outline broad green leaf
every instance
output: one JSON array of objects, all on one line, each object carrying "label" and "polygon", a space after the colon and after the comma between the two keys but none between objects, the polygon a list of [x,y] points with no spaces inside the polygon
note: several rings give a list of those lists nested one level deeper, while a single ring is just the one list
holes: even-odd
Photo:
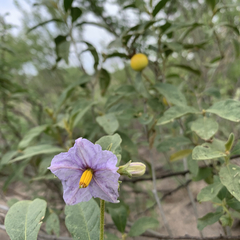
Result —
[{"label": "broad green leaf", "polygon": [[79,239],[90,240],[95,240],[99,239],[100,216],[100,210],[98,205],[93,198],[90,201],[86,202],[82,202],[75,205],[66,205],[65,208],[65,215],[66,213],[65,223],[68,230],[72,236],[75,240]]},{"label": "broad green leaf", "polygon": [[45,224],[46,229],[46,232],[49,234],[54,234],[58,236],[60,235],[60,223],[58,215],[56,213],[52,212],[48,217],[46,221],[46,226]]},{"label": "broad green leaf", "polygon": [[151,228],[155,228],[159,226],[159,221],[151,217],[143,217],[134,222],[134,223],[131,228],[129,233],[127,234],[131,237],[138,236],[145,232],[147,230]]},{"label": "broad green leaf", "polygon": [[34,138],[38,136],[44,131],[47,129],[48,125],[46,124],[44,125],[38,126],[31,129],[23,138],[20,142],[18,146],[19,149],[23,149],[27,147]]},{"label": "broad green leaf", "polygon": [[82,10],[80,8],[76,7],[72,7],[71,10],[72,23],[73,22],[75,22],[82,14]]},{"label": "broad green leaf", "polygon": [[165,139],[157,146],[157,150],[160,152],[165,152],[176,149],[177,148],[187,145],[191,144],[191,141],[187,138],[183,136],[175,136],[177,137],[172,137]]},{"label": "broad green leaf", "polygon": [[154,8],[152,14],[154,18],[162,8],[163,9],[166,4],[168,1],[169,0],[160,0]]},{"label": "broad green leaf", "polygon": [[111,76],[110,75],[106,69],[102,68],[100,71],[99,76],[99,80],[101,92],[101,95],[104,96],[106,92],[111,80]]},{"label": "broad green leaf", "polygon": [[170,103],[174,105],[186,105],[186,99],[184,95],[180,92],[178,88],[170,84],[164,83],[157,83],[155,86],[155,87],[159,93],[163,95],[167,100]]},{"label": "broad green leaf", "polygon": [[189,170],[192,175],[196,177],[198,175],[199,169],[198,162],[192,159],[192,155],[189,155],[187,158],[187,165]]},{"label": "broad green leaf", "polygon": [[131,85],[123,85],[121,86],[115,90],[116,94],[126,96],[130,96],[136,93],[135,88]]},{"label": "broad green leaf", "polygon": [[240,202],[235,198],[231,198],[233,199],[227,199],[227,201],[226,202],[228,206],[237,211],[240,212]]},{"label": "broad green leaf", "polygon": [[170,156],[170,160],[171,162],[176,161],[182,159],[186,157],[190,154],[191,154],[192,150],[193,149],[183,149],[185,150],[181,150],[177,152],[176,152]]},{"label": "broad green leaf", "polygon": [[214,183],[207,186],[202,189],[201,190],[198,194],[197,196],[197,200],[200,202],[210,201],[211,200],[217,196],[219,192],[222,188],[223,186],[219,179],[218,180],[214,182]]},{"label": "broad green leaf", "polygon": [[197,227],[201,232],[206,226],[211,225],[217,222],[223,214],[223,212],[216,212],[214,213],[209,213],[207,214],[203,217],[198,219]]},{"label": "broad green leaf", "polygon": [[15,158],[8,162],[10,163],[14,162],[35,156],[41,154],[59,153],[62,152],[67,151],[64,149],[56,146],[45,144],[41,145],[33,146],[27,148],[23,151],[23,155],[19,156]]},{"label": "broad green leaf", "polygon": [[204,140],[207,140],[214,136],[215,134],[218,130],[218,123],[214,120],[210,118],[204,117],[200,118],[197,119],[197,120],[193,122],[191,126],[191,130],[195,132],[198,136]]},{"label": "broad green leaf", "polygon": [[116,114],[111,113],[107,113],[109,114],[106,114],[102,116],[98,116],[96,119],[96,120],[101,127],[103,127],[104,131],[108,134],[110,135],[114,133],[118,128],[119,127],[119,123],[115,115]]},{"label": "broad green leaf", "polygon": [[231,152],[231,156],[240,154],[240,140],[238,140],[238,141],[234,147],[233,148]]},{"label": "broad green leaf", "polygon": [[189,65],[178,64],[174,64],[169,66],[170,67],[175,67],[180,68],[187,71],[191,72],[199,76],[201,75],[201,71],[197,69],[195,69],[189,66]]},{"label": "broad green leaf", "polygon": [[64,2],[64,7],[66,13],[68,10],[69,8],[70,10],[73,0],[64,0],[63,4]]},{"label": "broad green leaf", "polygon": [[99,139],[95,144],[99,144],[102,148],[102,150],[108,150],[112,152],[117,156],[118,160],[117,166],[118,165],[119,165],[121,158],[121,147],[120,147],[122,140],[119,134],[115,134],[111,136],[105,136]]},{"label": "broad green leaf", "polygon": [[239,201],[240,201],[240,167],[236,165],[232,164],[229,164],[226,166],[221,167],[219,174],[220,179],[222,183],[235,198]]},{"label": "broad green leaf", "polygon": [[76,87],[82,84],[86,83],[90,81],[90,77],[88,75],[84,75],[80,77],[80,79],[74,82],[65,89],[60,96],[57,102],[56,107],[56,112],[58,112],[60,108],[67,99],[71,94],[75,87]]},{"label": "broad green leaf", "polygon": [[108,209],[114,223],[118,230],[122,233],[124,233],[127,221],[127,211],[126,207],[122,204],[119,205],[121,206],[114,208],[110,208]]},{"label": "broad green leaf", "polygon": [[193,150],[192,154],[192,158],[195,160],[203,160],[216,159],[221,157],[225,157],[226,156],[225,152],[221,152],[217,150],[213,149],[206,145],[201,145],[203,146],[196,146]]},{"label": "broad green leaf", "polygon": [[144,82],[142,78],[141,72],[137,73],[135,78],[134,85],[137,92],[145,98],[149,98],[150,96],[144,84]]},{"label": "broad green leaf", "polygon": [[129,59],[129,56],[124,53],[116,52],[115,52],[105,55],[104,56],[105,59],[113,58],[114,57],[118,57],[126,59]]},{"label": "broad green leaf", "polygon": [[44,200],[38,199],[33,200],[35,201],[26,201],[28,200],[18,202],[13,205],[8,212],[5,219],[5,224],[6,230],[8,234],[12,240],[37,240],[37,236],[41,226],[43,218],[44,218],[47,204]]},{"label": "broad green leaf", "polygon": [[20,152],[17,151],[10,151],[8,152],[2,156],[1,160],[0,161],[0,166],[6,164],[14,157]]},{"label": "broad green leaf", "polygon": [[226,100],[218,102],[214,104],[208,109],[207,108],[206,112],[213,113],[223,118],[231,121],[238,122],[240,121],[240,101],[229,99],[230,100]]},{"label": "broad green leaf", "polygon": [[187,114],[192,113],[198,113],[198,112],[195,108],[187,106],[183,106],[179,105],[180,106],[174,106],[170,108],[166,111],[164,113],[163,117],[162,117],[158,120],[157,125],[162,125],[173,121],[174,119],[179,118]]},{"label": "broad green leaf", "polygon": [[193,181],[198,181],[209,178],[211,176],[212,172],[211,168],[207,167],[205,168],[199,168],[198,173],[197,175],[193,177]]},{"label": "broad green leaf", "polygon": [[219,99],[220,97],[221,99],[221,94],[219,89],[214,87],[212,87],[207,89],[202,93],[208,95],[209,96],[213,96]]},{"label": "broad green leaf", "polygon": [[226,151],[230,151],[232,149],[233,143],[235,138],[233,133],[232,132],[229,136],[228,140],[225,145],[225,147]]},{"label": "broad green leaf", "polygon": [[33,27],[29,29],[28,29],[27,33],[28,33],[37,28],[51,22],[57,22],[64,23],[63,20],[59,19],[52,19],[45,21],[36,25]]}]

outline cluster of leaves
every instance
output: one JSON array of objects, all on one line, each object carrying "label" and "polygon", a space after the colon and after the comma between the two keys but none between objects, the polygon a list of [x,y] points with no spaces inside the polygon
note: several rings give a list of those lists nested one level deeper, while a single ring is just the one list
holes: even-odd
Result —
[{"label": "cluster of leaves", "polygon": [[[75,139],[81,136],[98,143],[105,149],[112,143],[112,150],[122,164],[132,160],[142,161],[152,170],[149,160],[139,156],[137,149],[144,149],[148,152],[155,148],[171,163],[171,170],[181,169],[190,170],[192,182],[204,180],[209,185],[201,190],[197,197],[199,202],[211,201],[217,207],[215,211],[199,219],[197,225],[199,230],[220,220],[222,227],[232,226],[236,213],[240,211],[240,167],[229,162],[240,154],[239,130],[240,112],[238,70],[240,51],[239,45],[238,12],[237,5],[226,4],[222,1],[207,1],[203,3],[193,0],[182,3],[167,0],[155,1],[115,1],[122,17],[112,16],[106,9],[106,1],[97,0],[91,1],[41,1],[34,3],[32,17],[27,13],[25,21],[28,34],[18,40],[13,38],[8,32],[10,28],[2,18],[1,28],[2,34],[0,49],[1,53],[0,72],[1,114],[1,151],[0,170],[4,191],[12,182],[21,181],[29,186],[39,182],[52,193],[50,199],[35,190],[31,200],[15,203],[9,211],[5,221],[6,229],[13,240],[20,230],[23,235],[22,239],[36,239],[44,215],[47,233],[60,234],[59,217],[63,211],[55,207],[59,201],[60,183],[47,169],[54,154],[66,151],[73,145]],[[99,228],[99,207],[94,199],[88,202],[65,207],[65,223],[73,238],[97,239]],[[120,193],[121,204],[107,204],[107,210],[118,230],[124,236],[130,210],[126,192],[122,186]],[[89,40],[83,37],[84,27],[92,24],[104,29],[115,38],[102,55]],[[143,217],[133,223],[128,236],[139,236],[148,229],[157,227],[159,223],[155,218]],[[128,61],[136,52],[142,52],[149,56],[149,67],[137,74],[127,66]],[[107,64],[116,57],[125,63],[125,68],[112,73],[107,70]],[[88,74],[84,66],[83,55],[86,51],[92,54],[94,74]],[[65,66],[69,63],[69,55],[73,49],[78,61],[78,68]],[[38,71],[36,75],[28,75],[23,71],[28,63]],[[128,11],[135,13],[134,26],[128,19]],[[41,9],[47,10],[47,20],[39,14]],[[97,21],[89,21],[87,17],[90,12]],[[121,186],[127,184],[135,191],[136,185],[122,182]],[[148,197],[155,201],[150,192]],[[108,239],[115,239],[110,234]]]}]

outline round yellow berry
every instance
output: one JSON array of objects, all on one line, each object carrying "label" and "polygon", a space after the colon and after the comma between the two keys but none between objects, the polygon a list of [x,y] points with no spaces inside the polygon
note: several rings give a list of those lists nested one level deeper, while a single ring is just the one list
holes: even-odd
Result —
[{"label": "round yellow berry", "polygon": [[141,53],[137,53],[139,54],[135,54],[131,59],[131,63],[130,64],[132,69],[136,71],[140,71],[144,69],[148,64],[148,59],[146,55]]}]

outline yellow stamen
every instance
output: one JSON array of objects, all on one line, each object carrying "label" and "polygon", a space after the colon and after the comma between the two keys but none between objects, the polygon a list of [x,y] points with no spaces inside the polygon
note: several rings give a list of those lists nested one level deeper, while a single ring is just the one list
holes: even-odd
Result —
[{"label": "yellow stamen", "polygon": [[79,184],[79,188],[86,188],[90,183],[92,179],[93,174],[92,169],[88,169],[84,171],[80,179]]}]

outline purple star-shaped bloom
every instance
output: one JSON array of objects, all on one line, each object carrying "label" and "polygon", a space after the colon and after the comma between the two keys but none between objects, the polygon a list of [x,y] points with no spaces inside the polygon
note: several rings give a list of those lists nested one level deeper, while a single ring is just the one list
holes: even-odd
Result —
[{"label": "purple star-shaped bloom", "polygon": [[[63,189],[63,198],[67,205],[71,205],[78,204],[76,203],[89,201],[92,197],[99,198],[109,202],[118,203],[118,181],[120,174],[117,173],[118,167],[116,167],[117,161],[117,157],[111,152],[103,149],[100,145],[92,143],[86,139],[80,138],[75,141],[74,146],[67,152],[56,155],[53,159],[49,168],[53,174],[57,176],[62,181]],[[92,173],[92,178],[90,184],[85,188],[79,188],[79,182],[82,175],[87,169],[91,169]]]}]

